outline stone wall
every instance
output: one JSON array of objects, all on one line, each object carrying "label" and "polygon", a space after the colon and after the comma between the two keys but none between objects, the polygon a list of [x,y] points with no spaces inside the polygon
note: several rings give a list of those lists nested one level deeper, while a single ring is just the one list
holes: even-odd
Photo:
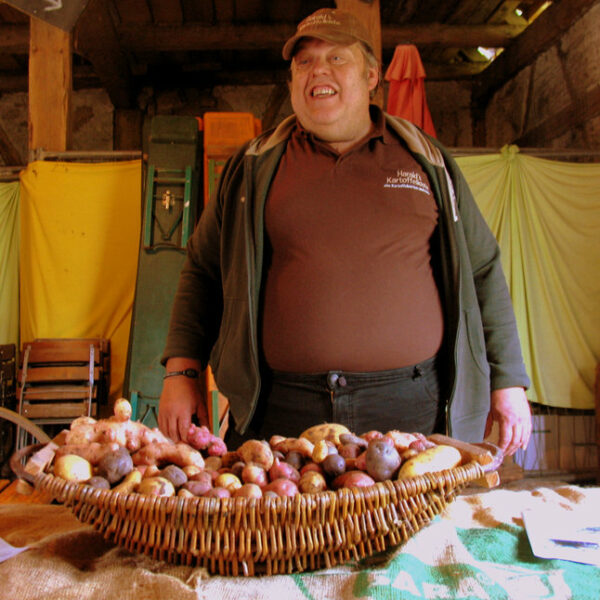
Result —
[{"label": "stone wall", "polygon": [[486,136],[486,147],[500,147],[508,143],[514,143],[522,147],[600,150],[600,119],[598,101],[600,94],[600,4],[596,4],[566,32],[559,42],[540,54],[533,63],[522,70],[496,93],[488,105],[485,114]]}]

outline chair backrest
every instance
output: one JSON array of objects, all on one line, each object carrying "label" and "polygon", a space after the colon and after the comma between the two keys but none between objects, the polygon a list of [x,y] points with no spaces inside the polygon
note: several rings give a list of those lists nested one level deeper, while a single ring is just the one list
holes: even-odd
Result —
[{"label": "chair backrest", "polygon": [[18,378],[17,393],[19,400],[19,413],[29,419],[48,422],[65,422],[82,415],[97,416],[99,403],[104,403],[107,397],[110,368],[110,348],[108,340],[99,338],[39,339],[23,344]]}]

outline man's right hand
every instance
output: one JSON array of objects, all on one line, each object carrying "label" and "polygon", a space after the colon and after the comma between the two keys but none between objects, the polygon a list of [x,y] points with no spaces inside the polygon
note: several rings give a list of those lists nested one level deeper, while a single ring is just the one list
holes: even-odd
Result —
[{"label": "man's right hand", "polygon": [[181,358],[170,358],[166,365],[167,372],[178,371],[189,368],[195,369],[200,373],[200,377],[196,379],[180,375],[164,379],[159,405],[158,422],[160,430],[174,442],[187,441],[187,434],[192,421],[192,416],[196,413],[201,425],[209,425],[208,413],[204,393],[204,381],[202,377],[202,367],[199,360]]}]

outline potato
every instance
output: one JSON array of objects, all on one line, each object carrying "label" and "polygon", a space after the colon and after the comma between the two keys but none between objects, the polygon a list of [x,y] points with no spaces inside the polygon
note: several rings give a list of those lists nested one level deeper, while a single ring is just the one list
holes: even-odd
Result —
[{"label": "potato", "polygon": [[385,433],[384,437],[392,440],[396,449],[400,452],[409,448],[410,444],[418,439],[414,434],[405,432],[401,432],[397,430],[392,430]]},{"label": "potato", "polygon": [[262,493],[261,487],[253,483],[245,483],[239,488],[235,490],[232,494],[233,497],[258,498],[261,498],[263,494]]},{"label": "potato", "polygon": [[391,479],[399,469],[401,462],[400,456],[393,444],[383,439],[376,439],[369,442],[366,452],[366,472],[376,481],[381,481]]},{"label": "potato", "polygon": [[375,481],[365,472],[353,470],[355,471],[349,471],[335,478],[331,484],[332,489],[359,487],[367,487],[375,484]]},{"label": "potato", "polygon": [[364,446],[352,442],[348,442],[339,446],[338,453],[345,458],[355,458],[367,447],[367,443],[365,442]]},{"label": "potato", "polygon": [[228,489],[221,487],[216,487],[209,490],[204,496],[212,498],[226,498],[231,497],[231,493]]},{"label": "potato", "polygon": [[160,471],[160,476],[165,478],[169,480],[173,484],[175,488],[178,488],[188,481],[188,478],[184,471],[179,467],[175,465],[168,465]]},{"label": "potato", "polygon": [[195,496],[201,496],[205,495],[209,490],[213,489],[213,485],[211,479],[206,479],[202,480],[189,480],[185,483],[183,485],[181,489],[185,490],[189,492]]},{"label": "potato", "polygon": [[114,415],[117,421],[123,422],[127,421],[131,418],[132,414],[132,407],[129,401],[124,398],[120,398],[115,401],[113,409]]},{"label": "potato", "polygon": [[272,466],[274,458],[273,453],[267,442],[256,440],[249,440],[244,442],[237,451],[243,462],[247,464],[254,464],[267,470]]},{"label": "potato", "polygon": [[127,474],[133,470],[134,466],[131,456],[125,447],[120,447],[118,450],[104,454],[97,465],[97,473],[107,479],[111,484],[115,484],[124,478]]},{"label": "potato", "polygon": [[220,473],[213,483],[215,488],[221,487],[226,489],[231,493],[242,486],[242,483],[238,477],[231,473]]},{"label": "potato", "polygon": [[110,489],[111,485],[106,478],[99,476],[92,476],[86,483],[92,487],[99,489]]},{"label": "potato", "polygon": [[283,478],[279,478],[272,481],[264,488],[263,493],[269,491],[275,492],[278,496],[283,497],[291,497],[299,493],[296,483],[289,479]]},{"label": "potato", "polygon": [[366,449],[368,442],[364,439],[352,433],[342,433],[339,437],[341,445],[353,444],[358,446],[363,449]]},{"label": "potato", "polygon": [[87,482],[92,476],[92,467],[89,461],[77,455],[71,454],[67,454],[56,458],[54,466],[54,473],[56,476],[71,482]]},{"label": "potato", "polygon": [[314,444],[322,439],[332,441],[336,446],[340,444],[340,435],[346,433],[351,433],[348,428],[343,425],[334,423],[323,423],[309,428],[300,435],[300,438],[306,438]]},{"label": "potato", "polygon": [[318,441],[314,444],[314,448],[312,454],[312,460],[316,463],[320,463],[330,454],[337,453],[337,448],[335,444],[331,441],[324,439]]},{"label": "potato", "polygon": [[321,464],[322,469],[329,477],[334,478],[340,475],[346,471],[346,460],[341,455],[337,454],[329,454],[324,460]]},{"label": "potato", "polygon": [[313,462],[307,462],[300,470],[300,475],[302,476],[305,472],[310,471],[314,471],[318,472],[322,474],[324,473],[322,466],[317,464]]},{"label": "potato", "polygon": [[398,479],[422,475],[429,472],[438,472],[444,470],[453,468],[460,464],[462,457],[460,453],[456,448],[446,445],[441,444],[426,449],[404,463],[401,467],[398,474]]},{"label": "potato", "polygon": [[262,487],[266,486],[269,480],[267,473],[263,468],[256,465],[245,465],[241,473],[241,478],[244,483],[252,483],[257,485],[262,488]]},{"label": "potato", "polygon": [[208,461],[209,460],[205,461],[205,465],[204,469],[196,466],[194,465],[188,465],[184,467],[182,469],[188,478],[188,479],[193,476],[193,475],[202,471],[205,469],[211,469],[208,465]]},{"label": "potato", "polygon": [[301,493],[317,493],[327,489],[327,483],[323,475],[315,471],[308,471],[303,475],[302,475],[298,483],[298,488]]},{"label": "potato", "polygon": [[137,489],[137,492],[141,494],[155,496],[175,496],[175,489],[172,483],[167,479],[163,477],[150,477],[142,480]]},{"label": "potato", "polygon": [[131,493],[136,491],[138,487],[142,480],[142,475],[141,471],[135,468],[123,479],[123,481],[113,488],[113,492],[126,493]]},{"label": "potato", "polygon": [[298,470],[303,466],[305,461],[303,455],[296,451],[289,451],[284,457],[285,462],[291,465]]},{"label": "potato", "polygon": [[269,480],[272,481],[279,478],[283,478],[298,482],[300,478],[300,474],[298,470],[288,463],[284,461],[280,461],[276,459],[272,466],[268,471]]},{"label": "potato", "polygon": [[311,459],[314,448],[314,444],[306,438],[285,438],[274,446],[273,445],[273,450],[282,452],[284,456],[290,452],[297,452],[307,459]]},{"label": "potato", "polygon": [[220,469],[223,465],[223,459],[219,456],[210,456],[205,459],[205,463],[204,468],[208,470],[212,470],[216,471]]}]

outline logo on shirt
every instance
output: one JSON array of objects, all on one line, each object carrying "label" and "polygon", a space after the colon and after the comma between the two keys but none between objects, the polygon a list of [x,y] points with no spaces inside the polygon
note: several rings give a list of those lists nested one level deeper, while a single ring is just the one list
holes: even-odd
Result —
[{"label": "logo on shirt", "polygon": [[383,187],[386,188],[411,189],[431,195],[431,192],[428,183],[424,181],[420,174],[416,172],[398,169],[395,175],[387,176]]}]

